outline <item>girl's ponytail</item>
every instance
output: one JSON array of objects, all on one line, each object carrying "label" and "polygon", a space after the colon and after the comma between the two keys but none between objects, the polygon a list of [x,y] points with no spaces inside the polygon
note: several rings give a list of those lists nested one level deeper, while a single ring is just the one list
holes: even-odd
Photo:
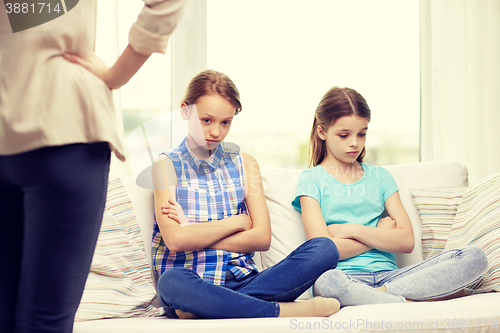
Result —
[{"label": "girl's ponytail", "polygon": [[309,147],[309,151],[307,167],[310,168],[315,166],[319,164],[323,160],[326,155],[326,149],[325,142],[319,137],[317,133],[318,121],[315,115],[311,132]]}]

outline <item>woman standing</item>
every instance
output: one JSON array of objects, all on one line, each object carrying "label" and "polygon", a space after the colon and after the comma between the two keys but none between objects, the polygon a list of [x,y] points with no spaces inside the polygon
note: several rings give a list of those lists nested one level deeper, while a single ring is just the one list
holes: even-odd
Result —
[{"label": "woman standing", "polygon": [[0,210],[0,267],[0,332],[71,332],[75,313],[78,307],[89,270],[104,210],[111,150],[124,161],[122,138],[123,134],[122,124],[118,123],[110,91],[125,84],[153,52],[165,52],[169,36],[178,21],[183,4],[183,0],[147,0],[136,22],[130,30],[129,45],[111,69],[93,54],[95,40],[96,0],[84,0],[63,15],[51,21],[24,31],[12,33],[6,11],[0,11]]}]

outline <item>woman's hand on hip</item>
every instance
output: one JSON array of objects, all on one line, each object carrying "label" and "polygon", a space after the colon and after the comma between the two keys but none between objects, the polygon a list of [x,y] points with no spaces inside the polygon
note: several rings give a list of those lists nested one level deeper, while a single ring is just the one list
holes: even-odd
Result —
[{"label": "woman's hand on hip", "polygon": [[92,52],[90,56],[89,60],[86,60],[77,55],[69,53],[64,53],[63,57],[70,62],[75,63],[80,65],[95,75],[107,84],[110,89],[112,89],[108,83],[108,75],[110,68],[103,60],[98,57]]}]

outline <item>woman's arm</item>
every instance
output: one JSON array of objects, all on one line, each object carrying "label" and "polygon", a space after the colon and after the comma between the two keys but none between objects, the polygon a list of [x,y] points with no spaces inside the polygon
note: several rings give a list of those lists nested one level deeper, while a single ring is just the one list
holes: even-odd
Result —
[{"label": "woman's arm", "polygon": [[131,78],[140,68],[149,57],[151,55],[146,55],[138,53],[129,45],[128,45],[116,62],[110,69],[103,60],[98,58],[93,52],[88,60],[85,60],[78,56],[73,54],[65,53],[64,58],[69,61],[80,65],[95,75],[106,83],[110,89],[116,89],[126,84]]},{"label": "woman's arm", "polygon": [[85,59],[73,54],[65,53],[64,58],[71,62],[79,64],[94,74],[106,83],[110,89],[115,89],[125,85],[140,68],[153,52],[165,53],[170,36],[180,19],[186,0],[145,0],[144,6],[139,15],[137,20],[130,29],[129,38],[129,44],[122,53],[114,65],[110,68],[102,60],[92,53],[89,59]]},{"label": "woman's arm", "polygon": [[372,249],[371,247],[353,239],[332,237],[330,235],[328,227],[322,214],[320,205],[318,201],[308,196],[300,196],[300,200],[302,220],[307,239],[318,237],[328,237],[332,239],[336,245],[339,251],[341,260],[356,256]]},{"label": "woman's arm", "polygon": [[251,219],[246,215],[242,214],[230,217],[222,220],[202,223],[194,223],[186,225],[181,225],[163,213],[164,207],[169,205],[168,201],[175,199],[171,193],[175,193],[177,178],[172,161],[167,156],[162,155],[154,162],[152,170],[154,189],[154,204],[156,219],[165,244],[173,252],[201,250],[234,233],[247,230],[251,227]]},{"label": "woman's arm", "polygon": [[233,234],[209,246],[209,247],[233,252],[248,253],[258,251],[266,251],[270,248],[271,236],[270,217],[264,194],[259,166],[256,160],[250,154],[242,153],[244,165],[244,172],[245,200],[252,224],[251,229]]},{"label": "woman's arm", "polygon": [[367,245],[373,248],[388,252],[397,253],[397,252],[412,253],[414,246],[414,238],[413,231],[410,219],[403,206],[400,199],[399,193],[395,192],[386,200],[385,205],[387,211],[389,215],[395,222],[395,228],[390,229],[365,226],[353,223],[337,225],[334,230],[330,229],[334,236],[345,239],[354,239]]}]

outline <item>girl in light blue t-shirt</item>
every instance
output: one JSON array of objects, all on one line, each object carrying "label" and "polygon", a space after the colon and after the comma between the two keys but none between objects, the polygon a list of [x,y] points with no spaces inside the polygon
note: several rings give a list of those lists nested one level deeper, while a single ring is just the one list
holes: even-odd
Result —
[{"label": "girl in light blue t-shirt", "polygon": [[[334,240],[340,253],[340,260],[337,267],[324,273],[314,284],[314,295],[337,298],[343,306],[351,305],[444,299],[464,295],[464,288],[474,283],[487,268],[487,258],[480,248],[472,246],[448,251],[414,265],[398,269],[394,253],[411,253],[414,247],[414,235],[410,219],[402,205],[397,187],[393,177],[386,169],[362,163],[365,152],[365,144],[371,112],[364,98],[354,89],[334,87],[327,92],[317,107],[311,135],[309,168],[302,173],[298,181],[296,195],[292,205],[301,212],[306,238],[329,237]],[[385,210],[388,216],[382,217]]]}]

